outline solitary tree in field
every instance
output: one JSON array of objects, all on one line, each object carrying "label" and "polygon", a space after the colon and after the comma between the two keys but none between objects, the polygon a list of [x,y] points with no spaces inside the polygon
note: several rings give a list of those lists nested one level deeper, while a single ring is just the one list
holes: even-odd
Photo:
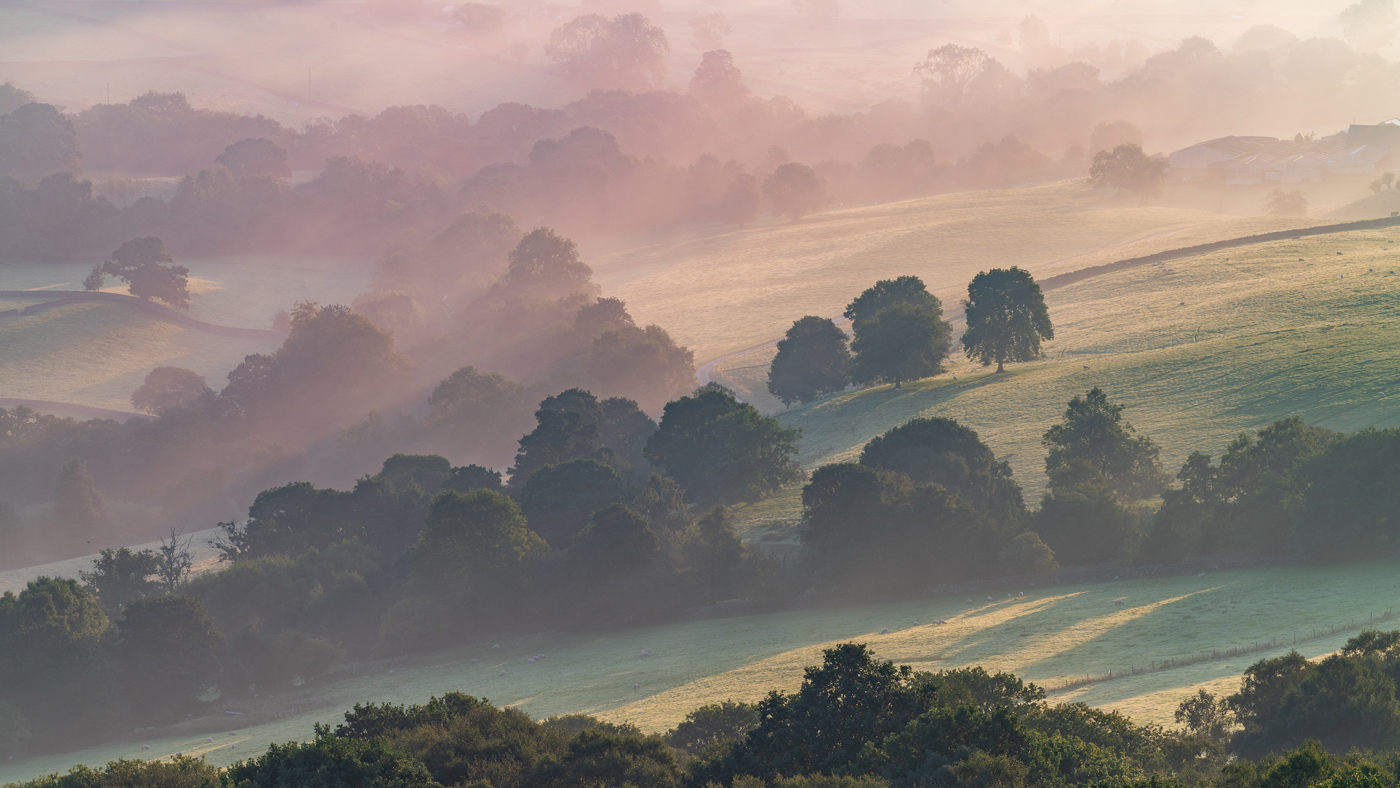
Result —
[{"label": "solitary tree in field", "polygon": [[846,335],[832,320],[808,315],[795,322],[777,346],[778,350],[770,368],[767,390],[786,405],[796,401],[811,402],[827,394],[842,390],[850,381],[849,368],[851,356]]},{"label": "solitary tree in field", "polygon": [[851,379],[858,383],[893,382],[898,389],[904,380],[913,380],[938,374],[951,344],[951,327],[942,317],[941,301],[927,291],[923,282],[916,276],[904,276],[893,280],[881,280],[858,296],[846,309],[845,316],[852,320],[854,360],[851,369]]},{"label": "solitary tree in field", "polygon": [[1166,162],[1147,156],[1137,144],[1122,144],[1109,151],[1100,151],[1095,154],[1090,169],[1090,179],[1093,186],[1100,188],[1115,188],[1120,195],[1125,190],[1144,198],[1160,193],[1167,177]]},{"label": "solitary tree in field", "polygon": [[795,162],[788,162],[778,167],[763,183],[763,193],[770,201],[775,214],[788,216],[794,221],[827,205],[831,201],[826,182],[811,167]]},{"label": "solitary tree in field", "polygon": [[1028,272],[1018,267],[980,272],[968,286],[968,297],[964,302],[967,326],[962,340],[967,357],[988,366],[995,361],[998,373],[1004,371],[1004,362],[1030,361],[1039,355],[1041,339],[1053,339],[1053,329],[1041,289]]},{"label": "solitary tree in field", "polygon": [[1275,188],[1270,194],[1266,202],[1265,208],[1266,214],[1278,216],[1306,216],[1308,211],[1308,201],[1301,191],[1297,190],[1291,191],[1285,191],[1280,188]]},{"label": "solitary tree in field", "polygon": [[133,239],[126,242],[113,253],[112,259],[102,264],[102,274],[113,276],[127,283],[130,294],[146,300],[156,298],[178,308],[185,309],[189,307],[190,295],[187,284],[188,270],[185,266],[170,265],[173,261],[160,238],[152,236]]}]

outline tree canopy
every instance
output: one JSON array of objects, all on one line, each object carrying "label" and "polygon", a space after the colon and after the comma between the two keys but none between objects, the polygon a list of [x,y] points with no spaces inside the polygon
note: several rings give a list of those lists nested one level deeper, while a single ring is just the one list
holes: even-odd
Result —
[{"label": "tree canopy", "polygon": [[131,295],[144,299],[156,298],[178,308],[185,309],[189,308],[190,296],[187,283],[188,269],[184,266],[168,265],[173,262],[160,238],[152,236],[133,239],[124,243],[112,254],[112,258],[101,265],[101,273],[119,278],[128,284]]},{"label": "tree canopy", "polygon": [[851,358],[846,334],[829,319],[809,315],[795,321],[777,345],[777,353],[770,367],[767,390],[786,405],[796,401],[808,403],[845,388],[850,382],[849,369]]},{"label": "tree canopy", "polygon": [[1041,339],[1054,339],[1053,329],[1041,289],[1029,272],[1017,267],[980,272],[968,285],[968,297],[963,303],[968,327],[961,338],[967,357],[988,366],[995,361],[998,372],[1002,372],[1006,361],[1018,362],[1029,361],[1039,356]]}]

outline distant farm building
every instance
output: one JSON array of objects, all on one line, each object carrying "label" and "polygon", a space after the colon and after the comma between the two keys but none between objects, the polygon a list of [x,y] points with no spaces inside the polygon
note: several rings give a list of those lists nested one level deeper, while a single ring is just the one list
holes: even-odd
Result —
[{"label": "distant farm building", "polygon": [[1233,185],[1251,185],[1269,183],[1288,184],[1319,181],[1330,175],[1361,175],[1377,173],[1400,163],[1400,119],[1393,119],[1377,125],[1351,125],[1348,130],[1320,139],[1283,139],[1259,136],[1228,136],[1200,143],[1171,153],[1169,157],[1170,172],[1174,180]]}]

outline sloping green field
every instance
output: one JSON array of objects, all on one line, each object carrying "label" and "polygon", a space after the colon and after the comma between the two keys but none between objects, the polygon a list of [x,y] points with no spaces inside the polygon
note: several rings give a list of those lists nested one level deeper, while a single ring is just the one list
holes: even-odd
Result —
[{"label": "sloping green field", "polygon": [[916,274],[950,306],[965,293],[966,283],[982,269],[1020,265],[1040,276],[1202,242],[1315,224],[1306,218],[1240,217],[1191,209],[1127,204],[1075,180],[1041,187],[952,194],[872,206],[826,211],[797,223],[771,222],[742,230],[709,231],[608,244],[585,244],[584,252],[606,294],[624,299],[638,322],[659,323],[703,362],[775,339],[803,315],[837,316],[853,297],[880,278]]},{"label": "sloping green field", "polygon": [[[205,376],[212,388],[221,388],[227,374],[248,354],[275,351],[280,340],[223,337],[170,323],[121,303],[78,303],[27,315],[0,317],[0,397],[53,401],[130,411],[129,396],[154,366],[169,365],[189,368]],[[273,315],[300,300],[349,303],[369,282],[370,263],[363,259],[273,255],[254,255],[241,257],[183,261],[191,270],[192,303],[188,315],[207,323],[270,329]],[[78,290],[91,266],[79,264],[0,266],[0,290]],[[39,296],[0,298],[0,311],[26,306],[48,299]]]},{"label": "sloping green field", "polygon": [[[1272,639],[1283,642],[1400,606],[1393,562],[1328,568],[1273,568],[1038,589],[1009,587],[1004,592],[1026,597],[968,600],[954,597],[691,622],[587,636],[560,633],[523,637],[494,635],[474,645],[400,662],[363,665],[357,675],[335,683],[305,686],[290,695],[221,704],[213,713],[170,732],[72,753],[0,763],[0,782],[17,781],[82,763],[97,764],[111,759],[163,757],[179,752],[205,754],[212,763],[225,764],[263,752],[268,743],[310,738],[314,722],[334,723],[357,701],[423,702],[431,695],[456,690],[519,707],[537,717],[584,711],[612,721],[632,721],[648,731],[666,731],[696,706],[726,699],[756,700],[772,689],[792,690],[800,683],[803,667],[820,661],[820,649],[851,640],[870,643],[881,657],[931,670],[976,664],[1014,672],[1047,685],[1084,674],[1114,673],[1149,663]],[[1201,685],[1232,692],[1244,667],[1283,648],[1106,681],[1051,695],[1053,701],[1080,701],[1124,711],[1137,720],[1169,723],[1175,705]],[[1336,650],[1349,635],[1340,633],[1298,645],[1309,658]],[[541,653],[548,658],[529,665],[525,658]]]},{"label": "sloping green field", "polygon": [[[783,422],[803,429],[802,460],[807,467],[856,457],[867,440],[916,416],[945,415],[973,427],[999,456],[1009,460],[1021,484],[1034,494],[1044,482],[1041,434],[1058,419],[1070,397],[1098,385],[1127,407],[1124,416],[1161,446],[1164,464],[1173,471],[1192,450],[1218,454],[1236,434],[1293,414],[1337,431],[1400,425],[1400,274],[1397,230],[1359,232],[1267,244],[1112,273],[1047,293],[1056,332],[1041,361],[1014,366],[1000,376],[956,358],[949,374],[894,389],[883,385],[781,412]],[[756,400],[763,390],[771,350],[734,359],[716,371],[715,379]],[[770,502],[768,517],[792,516]]]}]

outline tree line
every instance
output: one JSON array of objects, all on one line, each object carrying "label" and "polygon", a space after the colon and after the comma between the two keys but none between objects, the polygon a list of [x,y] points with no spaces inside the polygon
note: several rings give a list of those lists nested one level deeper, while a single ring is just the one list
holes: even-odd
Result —
[{"label": "tree line", "polygon": [[[357,704],[338,725],[316,725],[312,740],[271,745],[266,752],[219,770],[190,755],[152,761],[118,760],[96,770],[85,766],[21,784],[21,788],[100,788],[138,784],[181,786],[359,785],[367,788],[485,784],[511,788],[628,784],[640,788],[895,788],[920,785],[1075,786],[1294,788],[1397,785],[1393,742],[1372,750],[1344,746],[1377,740],[1376,715],[1333,696],[1332,746],[1308,739],[1244,756],[1222,745],[1231,725],[1208,692],[1182,702],[1177,716],[1184,728],[1173,731],[1079,704],[1048,704],[1044,690],[1009,673],[989,673],[977,667],[923,673],[879,659],[864,645],[848,643],[824,651],[821,665],[807,667],[801,686],[791,693],[772,692],[756,704],[727,701],[694,709],[672,729],[660,735],[578,714],[534,720],[522,712],[453,691],[420,705]],[[1342,655],[1294,670],[1307,675],[1287,690],[1260,687],[1267,671],[1263,662],[1251,667],[1227,705],[1252,715],[1280,699],[1288,709],[1328,663],[1371,659],[1391,648],[1399,634],[1369,632],[1349,642]]]}]

